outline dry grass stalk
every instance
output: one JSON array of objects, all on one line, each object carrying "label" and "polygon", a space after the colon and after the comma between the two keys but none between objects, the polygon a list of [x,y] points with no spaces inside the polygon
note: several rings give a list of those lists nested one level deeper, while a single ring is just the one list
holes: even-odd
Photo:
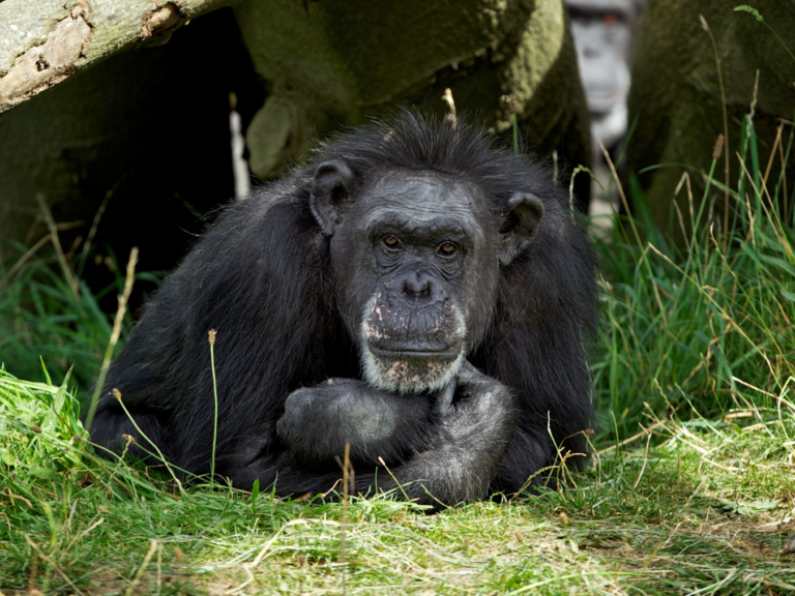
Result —
[{"label": "dry grass stalk", "polygon": [[51,212],[45,201],[44,197],[41,193],[37,193],[36,198],[40,209],[49,230],[52,241],[63,273],[75,297],[79,299],[79,289],[77,279],[72,272],[68,264],[60,243],[58,233],[58,229],[56,225]]},{"label": "dry grass stalk", "polygon": [[9,271],[0,281],[0,293],[5,289],[12,278],[22,267],[41,247],[52,239],[52,234],[48,234],[43,237],[20,258],[12,267]]},{"label": "dry grass stalk", "polygon": [[[702,27],[709,35],[711,42],[716,65],[721,96],[721,101],[725,142],[728,146],[729,140],[728,117],[727,111],[725,90],[723,81],[721,63],[716,42],[707,22],[703,16],[699,14],[699,17]],[[730,161],[729,150],[724,153],[725,161],[724,165],[725,171],[725,187],[724,220],[723,231],[728,230],[729,222],[729,199],[730,177]],[[716,152],[718,148],[716,144]]]},{"label": "dry grass stalk", "polygon": [[454,128],[457,124],[457,115],[456,108],[452,92],[450,88],[446,88],[442,100],[448,105],[449,111],[448,115],[446,116],[446,120],[450,122]]},{"label": "dry grass stalk", "polygon": [[106,378],[115,347],[121,334],[121,328],[126,312],[127,302],[131,293],[134,282],[134,275],[138,257],[138,247],[133,247],[128,261],[126,275],[125,283],[122,294],[118,298],[118,306],[111,334],[103,360],[99,376],[94,391],[86,419],[85,428],[90,429],[92,424],[100,394]]}]

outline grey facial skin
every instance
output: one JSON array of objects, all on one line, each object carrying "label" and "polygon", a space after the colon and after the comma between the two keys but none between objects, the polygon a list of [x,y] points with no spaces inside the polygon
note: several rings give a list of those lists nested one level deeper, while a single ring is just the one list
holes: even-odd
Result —
[{"label": "grey facial skin", "polygon": [[[430,172],[389,173],[376,182],[345,217],[356,222],[350,233],[355,250],[356,269],[376,272],[369,280],[353,281],[357,291],[373,292],[361,312],[351,314],[357,323],[360,340],[360,355],[365,378],[373,387],[400,393],[436,392],[450,383],[464,362],[468,343],[466,323],[475,304],[476,290],[482,291],[496,278],[499,266],[495,246],[486,242],[483,225],[495,224],[493,214],[484,212],[477,190],[460,180]],[[350,259],[350,251],[336,249],[332,238],[332,259]],[[339,235],[345,244],[348,240],[344,231]],[[483,276],[484,269],[489,269],[490,275]]]},{"label": "grey facial skin", "polygon": [[587,95],[589,110],[592,114],[606,114],[616,105],[625,101],[630,81],[628,65],[632,39],[632,30],[635,20],[635,8],[631,0],[566,0],[571,16],[571,26],[577,52],[580,69]]},{"label": "grey facial skin", "polygon": [[[630,85],[629,63],[638,10],[637,3],[630,0],[565,0],[571,16],[571,27],[577,53],[579,67],[592,119],[592,136],[601,140],[605,147],[610,148],[623,139],[627,128],[627,115],[626,100]],[[601,154],[597,150],[594,155]]]}]

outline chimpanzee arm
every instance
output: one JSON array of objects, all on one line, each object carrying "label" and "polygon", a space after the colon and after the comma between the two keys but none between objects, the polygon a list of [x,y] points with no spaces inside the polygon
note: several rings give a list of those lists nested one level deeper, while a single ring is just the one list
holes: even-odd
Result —
[{"label": "chimpanzee arm", "polygon": [[[381,471],[377,478],[377,488],[384,490],[396,489],[398,482],[407,496],[421,503],[450,505],[484,498],[514,435],[518,416],[510,390],[495,379],[482,374],[467,362],[457,377],[457,391],[455,399],[437,427],[428,447],[404,465],[390,469],[388,475]],[[358,491],[366,491],[376,483],[373,475],[356,474],[356,482]]]},{"label": "chimpanzee arm", "polygon": [[[342,454],[346,442],[351,443],[351,457],[356,473],[356,490],[367,493],[374,489],[389,490],[400,486],[407,496],[421,503],[438,504],[453,504],[485,497],[514,434],[517,416],[510,391],[499,382],[478,372],[466,362],[457,378],[435,397],[424,395],[404,396],[383,392],[357,381],[338,379],[317,388],[297,390],[288,398],[285,416],[279,421],[278,432],[289,447],[292,460],[300,466],[311,464],[319,466]],[[240,479],[247,485],[256,475],[265,480],[278,476],[276,492],[283,495],[325,491],[340,476],[338,472],[323,476],[302,473],[285,460],[279,462],[259,460],[270,468],[264,473],[256,474],[255,465],[240,470]],[[379,455],[390,466],[389,470],[379,469],[377,474],[356,467],[356,462],[377,465]]]},{"label": "chimpanzee arm", "polygon": [[[285,402],[285,413],[277,423],[277,432],[298,465],[309,469],[336,468],[335,457],[342,457],[346,443],[350,444],[350,456],[353,464],[379,465],[379,457],[390,465],[401,463],[425,447],[438,418],[434,405],[438,398],[426,395],[402,395],[385,392],[357,380],[334,378],[316,387],[300,389],[292,393]],[[455,386],[451,384],[442,400],[450,400]]]},{"label": "chimpanzee arm", "polygon": [[[406,495],[423,503],[448,504],[474,500],[485,497],[514,435],[517,417],[510,391],[496,380],[482,374],[466,362],[457,378],[435,397],[424,395],[404,396],[384,392],[357,381],[336,378],[317,388],[297,390],[287,399],[285,416],[280,420],[277,429],[298,465],[320,467],[343,453],[345,442],[351,443],[351,462],[379,466],[379,455],[390,466],[389,470],[380,469],[378,475],[356,468],[356,489],[362,493],[375,489],[390,490],[400,485]],[[278,494],[287,494],[288,483],[276,481]],[[282,479],[294,478],[287,470],[282,470]]]}]

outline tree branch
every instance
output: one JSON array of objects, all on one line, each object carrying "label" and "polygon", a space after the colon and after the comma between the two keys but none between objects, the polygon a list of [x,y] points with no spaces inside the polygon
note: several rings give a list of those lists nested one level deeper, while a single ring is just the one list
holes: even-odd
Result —
[{"label": "tree branch", "polygon": [[191,19],[221,7],[237,4],[239,0],[104,0],[95,6],[92,0],[6,0],[0,3],[0,114],[115,53],[145,44],[155,45],[167,42],[173,32]]}]

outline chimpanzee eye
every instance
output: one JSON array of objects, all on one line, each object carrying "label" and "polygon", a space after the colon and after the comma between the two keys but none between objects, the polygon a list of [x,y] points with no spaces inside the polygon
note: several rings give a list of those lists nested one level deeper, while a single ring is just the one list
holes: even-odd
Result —
[{"label": "chimpanzee eye", "polygon": [[383,243],[386,248],[393,250],[399,248],[401,244],[399,239],[393,235],[389,235],[383,239]]},{"label": "chimpanzee eye", "polygon": [[457,252],[457,247],[453,243],[449,242],[445,242],[440,245],[438,249],[438,253],[443,256],[448,257],[454,256]]}]

